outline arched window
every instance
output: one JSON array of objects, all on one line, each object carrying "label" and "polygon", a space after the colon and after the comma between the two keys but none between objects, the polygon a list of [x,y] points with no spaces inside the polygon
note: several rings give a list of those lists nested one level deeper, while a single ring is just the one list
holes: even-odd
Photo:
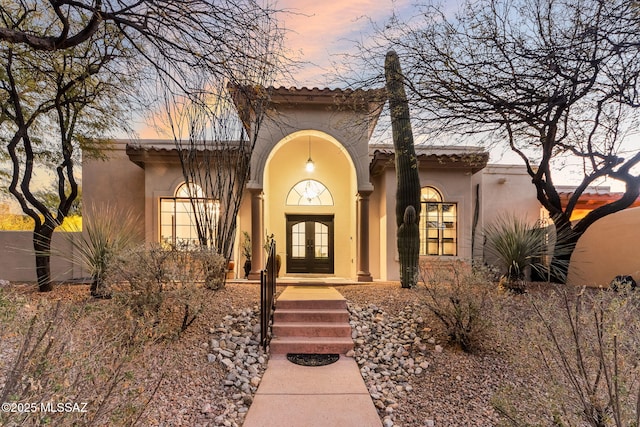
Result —
[{"label": "arched window", "polygon": [[180,198],[188,198],[191,196],[198,198],[204,198],[204,193],[200,185],[193,183],[181,183],[177,188],[175,192],[175,197]]},{"label": "arched window", "polygon": [[436,188],[428,186],[421,189],[420,240],[420,255],[444,256],[453,256],[457,255],[457,204],[444,202],[442,195]]},{"label": "arched window", "polygon": [[196,214],[203,227],[216,227],[218,222],[220,206],[218,201],[212,198],[207,198],[200,186],[194,183],[183,183],[176,188],[174,197],[160,198],[160,242],[175,245],[180,243],[199,244],[196,222]]},{"label": "arched window", "polygon": [[332,206],[334,203],[333,198],[329,190],[320,182],[312,179],[308,179],[299,182],[291,188],[286,199],[286,205],[301,206],[305,205],[320,206]]}]

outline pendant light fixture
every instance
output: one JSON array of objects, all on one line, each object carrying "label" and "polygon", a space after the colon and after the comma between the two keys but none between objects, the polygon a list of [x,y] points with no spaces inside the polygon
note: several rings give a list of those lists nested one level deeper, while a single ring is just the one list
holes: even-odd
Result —
[{"label": "pendant light fixture", "polygon": [[309,146],[309,154],[307,162],[305,167],[306,171],[310,173],[314,171],[315,167],[314,163],[311,157],[311,143],[310,136],[308,140]]}]

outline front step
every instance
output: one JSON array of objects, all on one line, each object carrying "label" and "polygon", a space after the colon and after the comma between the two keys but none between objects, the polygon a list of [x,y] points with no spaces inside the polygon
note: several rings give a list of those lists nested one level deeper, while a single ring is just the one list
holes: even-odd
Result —
[{"label": "front step", "polygon": [[277,303],[279,309],[318,309],[341,310],[348,308],[345,299],[338,300],[338,299],[325,300],[319,299],[278,299]]},{"label": "front step", "polygon": [[311,338],[307,337],[274,337],[270,343],[270,350],[272,354],[339,354],[345,354],[354,348],[353,340],[349,337],[315,337]]},{"label": "front step", "polygon": [[340,322],[281,322],[273,324],[272,330],[274,335],[280,337],[349,337],[351,334],[351,328],[348,323]]},{"label": "front step", "polygon": [[349,322],[349,313],[344,309],[340,310],[330,309],[281,309],[278,302],[276,304],[276,309],[274,312],[274,324],[277,322],[311,322],[315,323],[320,322]]},{"label": "front step", "polygon": [[302,353],[315,354],[344,354],[353,349],[354,345],[351,336],[351,328],[349,324],[349,314],[346,308],[346,300],[334,288],[324,287],[287,287],[278,298],[272,327],[273,337],[270,344],[270,351],[274,354]]}]

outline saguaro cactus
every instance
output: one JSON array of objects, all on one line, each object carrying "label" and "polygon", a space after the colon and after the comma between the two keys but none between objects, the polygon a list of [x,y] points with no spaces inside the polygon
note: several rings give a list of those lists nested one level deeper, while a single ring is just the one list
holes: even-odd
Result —
[{"label": "saguaro cactus", "polygon": [[395,155],[395,165],[397,181],[396,202],[396,221],[398,229],[397,242],[400,261],[400,273],[402,287],[407,288],[415,286],[417,280],[419,255],[419,233],[418,220],[420,212],[420,183],[418,171],[418,164],[414,146],[407,99],[403,82],[403,77],[398,56],[395,51],[391,50],[387,54],[385,60],[385,68],[386,88],[388,93]]}]

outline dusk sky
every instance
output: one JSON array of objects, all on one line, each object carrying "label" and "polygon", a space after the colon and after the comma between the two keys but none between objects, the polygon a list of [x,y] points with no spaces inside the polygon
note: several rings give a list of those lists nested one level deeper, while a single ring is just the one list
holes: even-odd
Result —
[{"label": "dusk sky", "polygon": [[[336,87],[330,76],[332,69],[332,61],[339,61],[341,54],[355,51],[355,42],[371,32],[371,21],[382,23],[388,20],[394,10],[400,15],[410,15],[414,9],[412,0],[278,0],[277,9],[287,11],[279,17],[287,32],[286,49],[294,54],[296,62],[303,64],[293,77],[296,82],[276,80],[275,85],[307,87]],[[159,135],[154,127],[138,122],[136,129],[140,138],[166,138],[170,135]]]},{"label": "dusk sky", "polygon": [[[304,64],[301,70],[295,73],[295,82],[287,81],[276,81],[275,85],[317,87],[337,87],[331,76],[333,70],[331,62],[339,62],[342,54],[356,51],[356,41],[366,38],[372,31],[372,21],[378,24],[383,24],[391,17],[393,12],[402,17],[407,18],[416,14],[415,0],[278,0],[277,8],[288,11],[280,17],[287,31],[286,48],[297,56],[296,60]],[[520,159],[509,151],[492,152],[492,162],[505,163],[520,163]],[[139,138],[166,138],[168,135],[160,135],[151,127],[140,124],[137,128]],[[461,0],[448,0],[443,3],[450,13],[456,9]],[[572,182],[577,176],[566,175],[559,181]]]},{"label": "dusk sky", "polygon": [[278,3],[280,8],[292,12],[285,15],[284,26],[288,31],[287,48],[300,54],[300,60],[309,64],[296,76],[297,84],[305,86],[324,86],[330,83],[325,76],[331,72],[331,60],[338,60],[338,56],[347,52],[354,51],[355,41],[360,39],[371,31],[371,21],[383,23],[390,17],[394,8],[398,13],[405,14],[413,9],[412,0],[353,0],[349,1],[341,0],[282,0]]}]

